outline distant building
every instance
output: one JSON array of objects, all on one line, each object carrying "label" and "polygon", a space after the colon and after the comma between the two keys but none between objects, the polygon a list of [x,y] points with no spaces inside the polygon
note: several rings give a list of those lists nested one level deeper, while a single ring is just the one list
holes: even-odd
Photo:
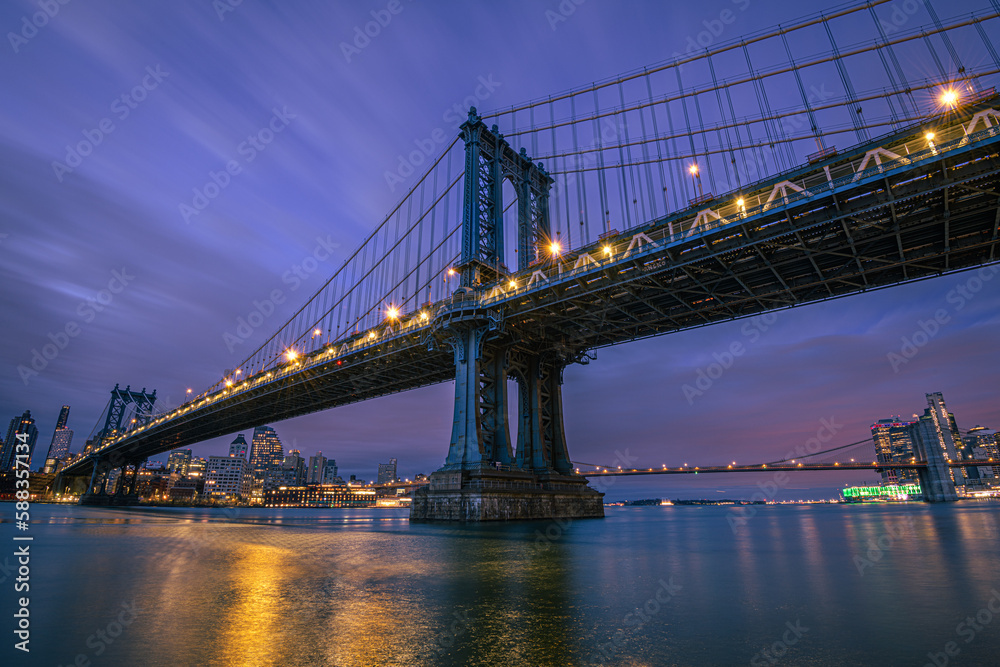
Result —
[{"label": "distant building", "polygon": [[310,457],[308,465],[307,480],[307,484],[323,484],[325,480],[325,469],[326,459],[320,451],[314,456]]},{"label": "distant building", "polygon": [[199,479],[204,480],[207,466],[207,460],[203,458],[192,458],[189,464],[187,476],[188,479]]},{"label": "distant building", "polygon": [[55,472],[59,462],[64,461],[69,457],[69,453],[74,433],[72,429],[64,428],[55,430],[46,458],[43,472],[47,473],[51,473]]},{"label": "distant building", "polygon": [[268,487],[297,487],[305,484],[306,476],[306,462],[301,456],[299,450],[292,450],[285,457],[280,467],[270,474]]},{"label": "distant building", "polygon": [[[928,406],[923,415],[910,428],[911,436],[916,442],[916,437],[922,437],[926,445],[933,444],[941,448],[947,461],[959,461],[972,456],[962,456],[965,445],[960,436],[954,415],[948,412],[941,392],[926,394]],[[951,468],[952,479],[956,485],[963,485],[967,484],[966,475],[961,468]],[[968,476],[978,480],[978,468],[967,469]]]},{"label": "distant building", "polygon": [[397,467],[397,459],[391,458],[387,464],[378,464],[378,470],[377,483],[382,484],[389,483],[393,483],[398,480],[396,471]]},{"label": "distant building", "polygon": [[259,426],[254,429],[250,458],[250,466],[254,477],[257,483],[263,483],[271,472],[280,468],[284,458],[283,446],[275,430],[267,426]]},{"label": "distant building", "polygon": [[56,431],[63,429],[67,427],[68,420],[68,416],[70,411],[70,406],[64,405],[61,409],[55,428]]},{"label": "distant building", "polygon": [[[977,425],[969,430],[967,435],[963,439],[967,448],[971,450],[975,459],[991,459],[997,463],[989,468],[983,467],[979,468],[981,476],[987,477],[1000,478],[1000,432]],[[988,470],[990,474],[984,474]]]},{"label": "distant building", "polygon": [[[0,449],[0,472],[12,470],[16,461],[15,454],[26,454],[29,464],[38,436],[38,430],[35,424],[35,420],[31,417],[30,411],[26,410],[21,416],[16,416],[10,421],[6,436]],[[19,453],[17,446],[22,442],[27,445],[27,452],[23,447]],[[18,435],[22,436],[19,441]]]},{"label": "distant building", "polygon": [[215,497],[243,498],[249,495],[251,488],[251,478],[249,464],[246,459],[238,455],[239,450],[237,447],[230,456],[209,456],[205,474],[204,490],[206,494]]},{"label": "distant building", "polygon": [[[872,438],[874,443],[877,460],[883,463],[907,463],[915,456],[913,442],[908,429],[912,422],[903,421],[901,417],[896,416],[886,419],[882,419],[871,425]],[[889,469],[881,472],[883,482],[887,484],[914,483],[918,482],[916,471]]]},{"label": "distant building", "polygon": [[229,452],[229,457],[238,457],[246,460],[248,455],[249,445],[246,441],[243,434],[241,432],[230,445]]},{"label": "distant building", "polygon": [[324,483],[329,484],[344,484],[343,480],[338,477],[338,467],[335,459],[327,459],[325,464],[324,477]]},{"label": "distant building", "polygon": [[188,475],[192,458],[192,449],[179,449],[170,452],[167,463],[167,469],[169,473],[177,473],[184,477]]}]

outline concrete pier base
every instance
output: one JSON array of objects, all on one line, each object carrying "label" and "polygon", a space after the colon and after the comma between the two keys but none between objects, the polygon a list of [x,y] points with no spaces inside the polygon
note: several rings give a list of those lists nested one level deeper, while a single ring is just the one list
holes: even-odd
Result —
[{"label": "concrete pier base", "polygon": [[439,471],[432,474],[428,485],[416,491],[410,513],[410,522],[461,522],[506,521],[569,518],[604,518],[603,494],[589,487],[586,480],[575,475],[543,474],[484,469],[470,470]]}]

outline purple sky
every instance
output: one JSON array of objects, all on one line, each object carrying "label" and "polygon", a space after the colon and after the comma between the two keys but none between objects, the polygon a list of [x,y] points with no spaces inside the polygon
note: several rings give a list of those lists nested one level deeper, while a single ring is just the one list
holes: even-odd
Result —
[{"label": "purple sky", "polygon": [[[583,1],[564,21],[553,22],[556,0],[485,2],[408,2],[364,49],[346,56],[340,43],[353,41],[356,29],[392,3],[244,2],[223,15],[207,1],[160,3],[70,2],[42,27],[0,45],[0,303],[4,330],[0,362],[0,419],[31,409],[41,431],[37,452],[45,454],[60,405],[69,403],[76,451],[93,428],[115,382],[153,390],[169,406],[213,383],[249,350],[228,351],[222,336],[276,288],[288,298],[262,328],[275,329],[312,293],[397,201],[383,177],[414,144],[439,129],[454,137],[453,108],[476,90],[481,77],[498,83],[480,110],[508,106],[670,58],[714,26],[713,43],[796,19],[803,3],[715,0],[692,3]],[[952,291],[977,285],[971,272],[782,312],[754,342],[739,321],[599,351],[595,363],[566,370],[564,396],[571,457],[605,465],[626,448],[644,465],[771,461],[816,434],[822,417],[843,425],[834,444],[863,439],[874,419],[923,411],[925,392],[942,391],[961,428],[1000,425],[996,375],[1000,278],[989,281],[960,309]],[[451,383],[272,425],[288,447],[335,457],[344,473],[372,479],[379,462],[396,456],[402,476],[435,470],[444,461],[450,429]],[[756,479],[734,476],[618,479],[608,497],[751,495]],[[735,340],[748,348],[709,390],[689,403],[681,389]],[[910,362],[894,371],[886,357],[941,307],[951,318]],[[232,159],[241,167],[204,210],[186,220],[179,209]],[[874,475],[813,474],[794,478],[782,497],[829,495],[804,489],[876,480]],[[24,380],[18,370],[60,330],[80,328],[44,369]],[[20,34],[36,3],[11,0],[0,5],[0,29]],[[294,278],[295,267],[313,254],[319,239],[336,250],[314,273]],[[980,9],[986,2],[935,1],[942,19]],[[275,140],[260,151],[242,143],[274,119]],[[93,152],[76,163],[65,146],[103,134]],[[224,451],[231,436],[196,446],[196,456]],[[127,106],[119,98],[145,82],[144,99]],[[887,22],[907,3],[897,2],[876,9]],[[733,23],[717,22],[723,11],[732,11]],[[69,172],[53,168],[53,160],[75,167]],[[914,23],[930,21],[921,9]]]}]

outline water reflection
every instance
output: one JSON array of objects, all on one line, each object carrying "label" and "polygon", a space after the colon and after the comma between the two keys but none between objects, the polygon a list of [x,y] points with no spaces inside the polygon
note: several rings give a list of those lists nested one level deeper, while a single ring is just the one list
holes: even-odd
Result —
[{"label": "water reflection", "polygon": [[[956,623],[979,610],[999,582],[997,504],[964,502],[958,506],[763,506],[734,533],[724,507],[609,508],[608,518],[558,525],[539,523],[475,526],[409,525],[398,512],[354,510],[306,511],[241,510],[237,515],[198,511],[151,512],[39,506],[36,566],[47,575],[31,583],[37,662],[69,665],[78,653],[97,664],[150,665],[580,665],[707,665],[745,663],[780,638],[786,624],[798,621],[810,629],[783,659],[785,664],[919,664],[955,637]],[[114,619],[124,603],[134,600],[141,610],[135,622],[99,657],[87,644],[88,636]],[[994,622],[962,649],[963,664],[992,664],[994,647],[1000,643],[1000,623]]]}]

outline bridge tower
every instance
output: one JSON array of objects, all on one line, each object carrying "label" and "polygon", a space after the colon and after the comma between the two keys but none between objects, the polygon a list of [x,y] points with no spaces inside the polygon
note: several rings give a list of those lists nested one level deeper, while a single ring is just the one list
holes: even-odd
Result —
[{"label": "bridge tower", "polygon": [[[151,420],[157,392],[147,393],[144,387],[141,391],[131,390],[130,385],[123,389],[116,383],[105,411],[106,417],[103,426],[87,444],[82,453],[92,461],[90,480],[86,483],[79,503],[85,505],[123,505],[136,504],[138,500],[137,491],[138,473],[144,461],[124,457],[120,452],[104,453],[98,451],[107,439],[146,424]],[[54,490],[63,491],[68,483],[79,489],[81,482],[62,478],[61,473],[53,486]],[[118,473],[113,482],[111,472],[117,469]]]},{"label": "bridge tower", "polygon": [[[517,193],[517,255],[519,271],[541,260],[551,240],[548,201],[552,178],[524,152],[514,151],[495,127],[488,129],[472,107],[461,130],[466,152],[461,262],[455,267],[461,274],[460,286],[437,313],[433,325],[433,345],[447,345],[453,350],[456,377],[454,415],[450,447],[443,467],[432,475],[428,486],[416,492],[409,518],[415,521],[470,521],[604,516],[602,495],[588,486],[585,479],[573,473],[563,430],[561,386],[564,366],[586,359],[585,351],[568,348],[563,340],[522,332],[506,321],[500,308],[480,306],[479,295],[505,281],[502,185],[508,179]],[[520,419],[516,454],[512,447],[508,419],[507,378],[518,381]]]}]

